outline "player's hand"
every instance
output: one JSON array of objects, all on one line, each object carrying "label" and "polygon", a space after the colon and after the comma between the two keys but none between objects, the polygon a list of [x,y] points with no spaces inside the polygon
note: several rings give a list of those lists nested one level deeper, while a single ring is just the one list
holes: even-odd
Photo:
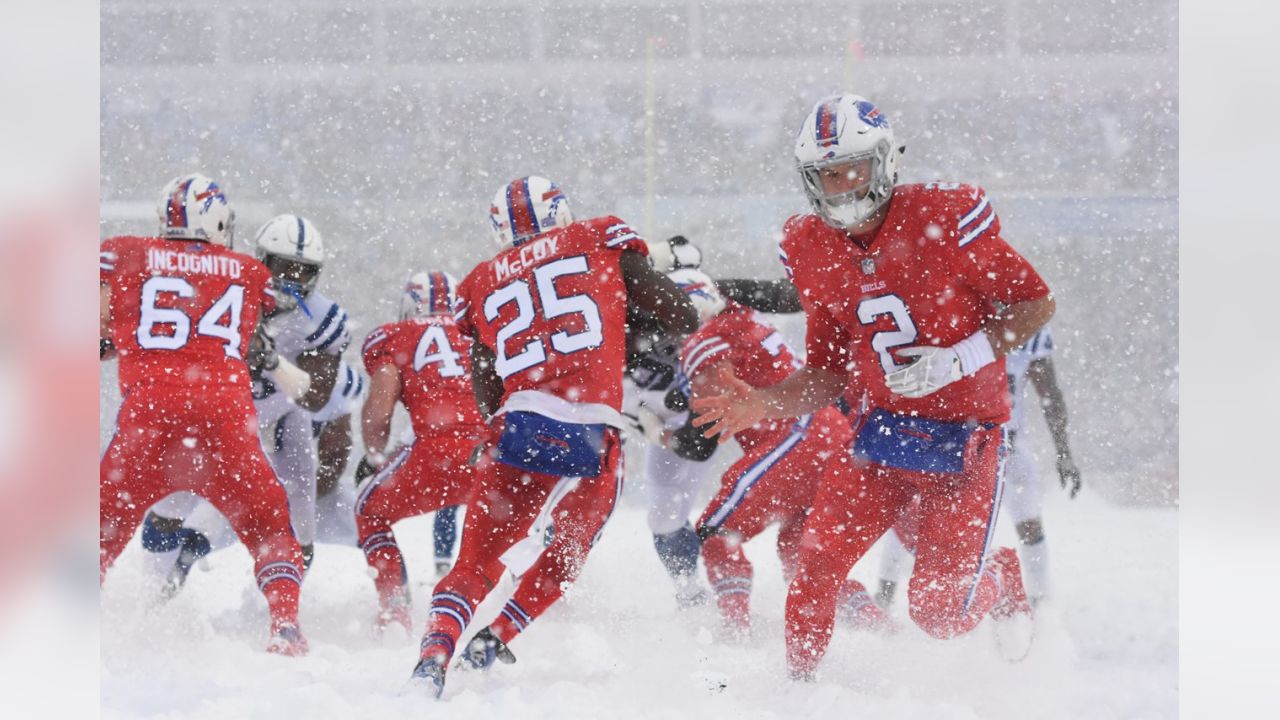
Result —
[{"label": "player's hand", "polygon": [[379,458],[366,454],[359,463],[355,471],[355,481],[357,488],[367,479],[377,473],[380,466],[386,462],[384,457],[379,463]]},{"label": "player's hand", "polygon": [[947,347],[925,346],[913,346],[897,351],[898,355],[918,358],[915,362],[902,369],[886,374],[885,379],[888,389],[896,394],[911,398],[924,397],[961,378],[962,374],[959,356],[954,349]]},{"label": "player's hand", "polygon": [[668,443],[665,433],[665,424],[657,414],[646,405],[641,404],[637,409],[635,414],[629,417],[634,418],[634,424],[639,433],[645,437],[648,442],[661,447],[666,447]]},{"label": "player's hand", "polygon": [[719,385],[726,390],[723,394],[708,396],[695,396],[689,404],[696,415],[692,422],[696,427],[703,428],[703,437],[710,438],[719,435],[719,443],[728,442],[735,433],[753,426],[765,418],[766,407],[753,387],[735,376],[730,364],[725,363],[719,369]]},{"label": "player's hand", "polygon": [[1073,499],[1076,497],[1082,486],[1081,474],[1073,459],[1070,454],[1065,454],[1058,455],[1057,462],[1057,469],[1060,479],[1060,485],[1069,491],[1069,497]]}]

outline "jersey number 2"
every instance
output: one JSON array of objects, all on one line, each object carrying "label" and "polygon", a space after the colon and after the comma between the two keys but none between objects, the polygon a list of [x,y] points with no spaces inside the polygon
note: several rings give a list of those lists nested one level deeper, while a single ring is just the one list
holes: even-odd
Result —
[{"label": "jersey number 2", "polygon": [[[567,275],[583,274],[590,271],[585,256],[574,256],[557,260],[536,268],[533,272],[543,315],[547,320],[567,315],[576,315],[582,318],[583,329],[575,333],[561,330],[551,334],[549,338],[552,349],[561,354],[570,354],[581,350],[599,346],[603,342],[602,321],[598,308],[588,295],[558,296],[554,283],[556,278]],[[528,281],[518,280],[495,291],[484,301],[485,318],[491,322],[496,320],[502,307],[515,302],[518,315],[497,331],[495,370],[503,380],[512,374],[539,365],[547,360],[547,350],[542,339],[537,337],[530,338],[516,354],[508,355],[507,342],[532,327],[535,317],[535,309]]]},{"label": "jersey number 2", "polygon": [[[169,293],[181,298],[192,298],[195,294],[194,288],[183,278],[159,276],[148,279],[142,286],[140,323],[136,333],[138,344],[145,349],[178,350],[187,344],[191,330],[191,319],[181,309],[157,307],[156,302],[161,293]],[[232,283],[226,291],[200,318],[196,327],[196,333],[225,340],[224,353],[229,357],[240,359],[241,338],[239,329],[244,298],[244,286]],[[172,334],[155,334],[156,325],[167,325],[173,328]],[[229,315],[224,325],[218,321]]]},{"label": "jersey number 2", "polygon": [[904,301],[896,295],[891,294],[865,299],[859,304],[857,310],[859,321],[864,325],[873,325],[880,316],[887,315],[891,317],[897,328],[893,330],[886,330],[875,333],[871,340],[872,348],[878,353],[883,370],[887,374],[906,366],[909,363],[898,363],[892,355],[893,349],[909,345],[916,340],[918,333]]}]

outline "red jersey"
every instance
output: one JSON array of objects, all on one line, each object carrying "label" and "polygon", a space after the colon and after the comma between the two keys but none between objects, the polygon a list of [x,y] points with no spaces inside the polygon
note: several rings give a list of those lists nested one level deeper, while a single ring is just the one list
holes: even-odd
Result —
[{"label": "red jersey", "polygon": [[207,242],[126,236],[106,239],[100,248],[100,283],[111,287],[111,340],[118,352],[121,389],[126,395],[136,383],[161,383],[205,388],[212,385],[250,386],[249,372],[244,359],[263,308],[275,307],[269,286],[271,273],[256,259]]},{"label": "red jersey", "polygon": [[923,398],[909,399],[889,392],[883,376],[910,363],[895,352],[911,345],[950,346],[973,334],[995,311],[997,302],[1005,305],[1045,297],[1050,291],[1033,267],[1000,237],[1000,223],[983,190],[974,186],[932,183],[897,186],[885,219],[866,249],[813,214],[792,217],[786,224],[782,244],[783,261],[804,305],[807,319],[807,364],[836,372],[853,374],[848,398],[855,406],[861,392],[867,392],[871,405],[894,412],[947,421],[1005,422],[1010,415],[1003,358]]},{"label": "red jersey", "polygon": [[[691,382],[699,374],[723,361],[731,362],[735,375],[754,387],[766,387],[779,383],[800,367],[800,363],[779,332],[754,310],[729,301],[726,309],[686,339],[682,352],[682,373]],[[790,429],[796,419],[765,420],[752,427],[735,434],[735,439],[747,449],[779,429]]]},{"label": "red jersey", "polygon": [[621,254],[629,249],[647,255],[647,246],[629,224],[610,216],[577,222],[537,236],[478,265],[459,285],[458,325],[496,353],[496,371],[504,383],[503,409],[533,411],[564,422],[605,423],[621,427],[622,377],[625,365],[625,327],[627,295],[620,267]]},{"label": "red jersey", "polygon": [[367,372],[372,376],[383,365],[393,365],[400,370],[400,398],[409,413],[415,434],[418,438],[461,432],[471,434],[474,428],[484,425],[470,381],[470,340],[460,332],[453,318],[445,316],[430,316],[381,325],[368,335],[361,350]]}]

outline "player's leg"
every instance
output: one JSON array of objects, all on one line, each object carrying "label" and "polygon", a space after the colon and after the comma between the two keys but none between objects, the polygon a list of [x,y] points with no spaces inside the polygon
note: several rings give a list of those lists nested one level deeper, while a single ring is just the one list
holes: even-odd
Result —
[{"label": "player's leg", "polygon": [[277,421],[269,438],[270,448],[268,460],[287,493],[291,522],[295,536],[303,549],[304,571],[309,568],[313,556],[316,533],[316,475],[317,459],[313,441],[310,414],[298,410],[286,414]]},{"label": "player's leg", "polygon": [[563,498],[554,510],[555,532],[552,542],[524,575],[512,596],[490,628],[494,636],[503,643],[508,643],[557,601],[578,577],[590,550],[598,539],[614,509],[622,487],[623,473],[620,443],[615,434],[608,442],[600,475],[592,478],[582,478],[574,489]]},{"label": "player's leg", "polygon": [[853,566],[892,525],[916,492],[912,486],[895,481],[890,472],[877,466],[859,466],[846,456],[831,463],[806,521],[799,570],[789,588],[786,606],[786,637],[788,669],[794,679],[807,679],[812,677],[828,646],[835,620],[839,590]]},{"label": "player's leg", "polygon": [[443,577],[452,566],[453,551],[458,533],[458,505],[452,505],[437,510],[433,522],[433,545],[437,577]]},{"label": "player's leg", "polygon": [[467,523],[454,567],[434,588],[427,629],[420,648],[422,660],[431,659],[443,668],[453,655],[459,638],[470,623],[475,609],[500,581],[504,569],[502,553],[525,536],[547,497],[561,478],[526,471],[497,461],[484,463],[476,468],[477,481],[465,501],[468,511]]},{"label": "player's leg", "polygon": [[1021,579],[1011,580],[1009,571],[1017,572],[1015,555],[1012,569],[986,560],[990,552],[1002,487],[1002,437],[1000,429],[980,429],[973,434],[966,449],[964,473],[935,488],[921,492],[921,515],[915,569],[909,585],[910,613],[913,621],[931,636],[942,639],[969,632],[1001,601],[1022,595]]},{"label": "player's leg", "polygon": [[164,428],[149,419],[147,403],[137,393],[133,402],[126,398],[118,414],[116,431],[100,461],[100,582],[104,579],[107,571],[128,544],[148,508],[168,492],[162,458],[168,438]]},{"label": "player's leg", "polygon": [[[750,449],[724,473],[720,489],[704,511],[697,524],[706,571],[720,611],[723,628],[730,638],[743,639],[750,633],[750,597],[753,580],[753,567],[741,549],[742,544],[759,534],[778,516],[799,513],[812,499],[815,473],[808,443],[802,433],[784,433],[774,441],[761,443]],[[805,489],[799,502],[791,502],[793,487]],[[794,530],[788,541],[799,547],[800,536]]]},{"label": "player's leg", "polygon": [[1026,447],[1026,438],[1015,438],[1011,445],[1011,451],[1006,461],[1004,498],[1002,509],[1014,523],[1019,539],[1018,552],[1028,595],[1033,602],[1037,602],[1049,592],[1048,566],[1049,554],[1043,528],[1042,515],[1043,493],[1031,454]]},{"label": "player's leg", "polygon": [[272,626],[272,642],[268,649],[285,654],[304,654],[308,647],[298,628],[298,604],[303,572],[303,555],[290,524],[287,496],[264,454],[256,432],[256,419],[251,402],[222,399],[224,403],[234,406],[229,414],[210,415],[242,419],[211,420],[204,434],[217,450],[212,456],[216,472],[209,487],[201,492],[226,518],[254,559],[256,583],[267,600]]},{"label": "player's leg", "polygon": [[379,629],[394,620],[410,630],[408,576],[401,551],[392,530],[393,524],[403,519],[433,512],[462,500],[474,479],[474,470],[467,465],[475,441],[452,438],[422,438],[397,454],[387,466],[367,481],[361,489],[356,504],[356,519],[359,544],[374,574],[374,583],[379,595],[380,613],[377,622]]},{"label": "player's leg", "polygon": [[187,490],[171,494],[157,502],[149,509],[144,518],[141,531],[141,545],[148,554],[148,571],[162,580],[169,574],[186,538],[190,533],[184,531],[184,520],[202,499]]},{"label": "player's leg", "polygon": [[706,592],[697,579],[696,574],[700,545],[689,516],[698,494],[698,487],[707,468],[705,463],[681,458],[665,448],[650,443],[645,450],[645,476],[649,497],[648,523],[659,559],[675,584],[678,606],[687,607],[705,602]]},{"label": "player's leg", "polygon": [[880,607],[887,608],[891,605],[898,585],[903,577],[908,577],[914,564],[918,529],[920,520],[920,502],[918,494],[903,512],[891,530],[883,536],[881,542],[882,550],[879,574],[879,586],[876,599]]}]

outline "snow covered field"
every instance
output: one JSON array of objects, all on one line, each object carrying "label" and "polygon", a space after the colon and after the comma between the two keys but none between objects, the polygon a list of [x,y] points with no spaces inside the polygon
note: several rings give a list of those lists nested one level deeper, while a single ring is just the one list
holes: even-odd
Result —
[{"label": "snow covered field", "polygon": [[[1040,615],[1035,646],[1026,662],[1010,665],[997,656],[988,624],[959,641],[935,642],[910,625],[900,598],[893,610],[906,629],[895,637],[879,637],[839,627],[817,684],[796,684],[786,679],[782,650],[783,586],[770,532],[746,546],[758,570],[753,600],[756,636],[746,645],[726,645],[715,639],[716,615],[712,607],[677,613],[664,572],[651,549],[640,490],[633,484],[573,591],[512,645],[519,662],[484,674],[451,671],[442,702],[400,693],[416,658],[417,638],[393,633],[379,640],[369,632],[377,600],[362,557],[355,548],[321,546],[303,591],[302,622],[311,644],[311,655],[296,660],[266,654],[266,604],[253,587],[248,554],[239,546],[210,556],[207,571],[196,569],[181,596],[166,605],[154,604],[147,557],[135,540],[110,575],[101,595],[101,699],[104,718],[291,718],[323,719],[456,717],[495,718],[821,718],[843,716],[894,718],[1168,718],[1177,716],[1178,629],[1177,510],[1170,508],[1117,507],[1089,490],[1070,502],[1048,475],[1046,525],[1051,544],[1055,602]],[[423,627],[431,585],[430,517],[407,520],[396,527],[410,570],[418,629]],[[854,570],[854,576],[874,586],[876,550]],[[476,617],[492,618],[508,587],[500,587]],[[1009,543],[1012,532],[1002,519],[1000,538]]]}]

